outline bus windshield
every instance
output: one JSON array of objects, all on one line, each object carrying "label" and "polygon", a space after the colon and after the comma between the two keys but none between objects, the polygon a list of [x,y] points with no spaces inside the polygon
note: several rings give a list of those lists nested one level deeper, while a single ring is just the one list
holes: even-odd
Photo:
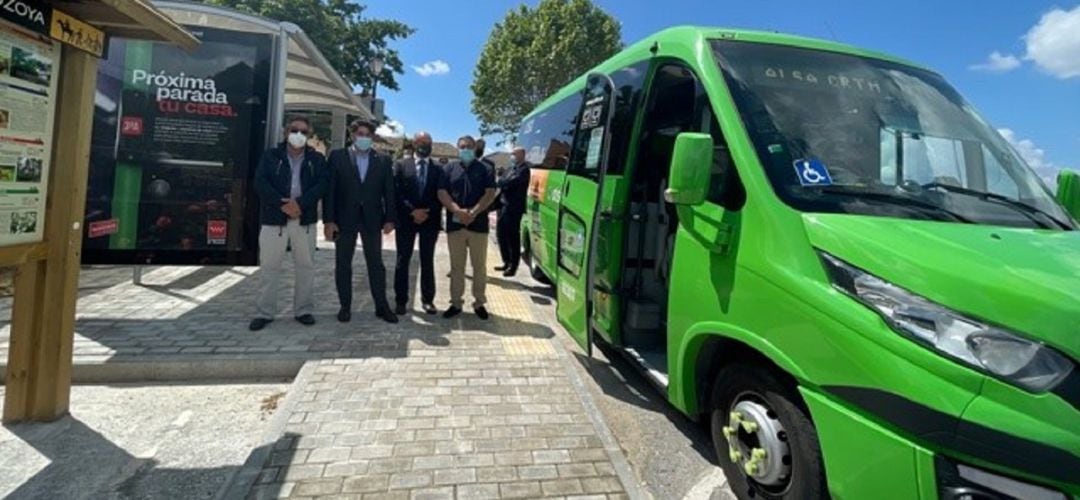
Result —
[{"label": "bus windshield", "polygon": [[1063,210],[1040,179],[997,132],[986,123],[938,74],[885,60],[779,45],[715,40],[712,48],[745,125],[774,190],[784,202],[800,211],[846,213],[1063,230],[1075,230],[1075,223]]}]

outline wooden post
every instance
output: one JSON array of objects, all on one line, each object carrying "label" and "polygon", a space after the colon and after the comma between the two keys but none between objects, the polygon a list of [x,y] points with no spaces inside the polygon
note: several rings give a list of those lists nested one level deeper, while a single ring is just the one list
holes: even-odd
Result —
[{"label": "wooden post", "polygon": [[4,422],[54,420],[68,413],[70,395],[75,313],[80,265],[84,213],[98,60],[89,54],[65,45],[62,50],[44,231],[47,248],[45,260],[34,260],[21,265],[17,270],[3,417]]}]

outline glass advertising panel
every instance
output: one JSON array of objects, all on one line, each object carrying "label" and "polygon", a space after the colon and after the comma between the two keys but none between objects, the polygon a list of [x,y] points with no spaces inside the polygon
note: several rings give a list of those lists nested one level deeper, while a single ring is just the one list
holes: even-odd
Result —
[{"label": "glass advertising panel", "polygon": [[111,40],[107,59],[100,62],[87,201],[83,262],[90,264],[253,265],[257,263],[257,198],[251,180],[265,146],[273,41],[272,36],[199,27],[191,28],[203,44],[191,53],[166,44],[119,39]]}]

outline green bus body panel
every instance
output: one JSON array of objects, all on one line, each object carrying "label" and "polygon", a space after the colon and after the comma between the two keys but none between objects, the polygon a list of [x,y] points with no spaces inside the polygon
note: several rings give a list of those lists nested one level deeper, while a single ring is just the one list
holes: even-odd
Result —
[{"label": "green bus body panel", "polygon": [[[629,187],[630,179],[622,175],[610,175],[605,178],[606,185],[600,205],[600,209],[611,214],[610,220],[601,220],[596,247],[604,250],[596,252],[593,256],[596,261],[596,284],[604,290],[616,290],[622,283],[622,265],[624,253],[623,243],[627,233],[626,223]],[[617,296],[597,290],[594,294],[594,301],[591,320],[594,327],[607,342],[617,345],[621,343],[621,330],[619,322],[622,315],[622,304]]]},{"label": "green bus body panel", "polygon": [[528,233],[531,252],[536,261],[536,265],[554,282],[558,276],[557,265],[558,223],[560,202],[565,173],[557,171],[545,171],[548,177],[542,199],[530,198],[528,211],[525,220],[528,225]]},{"label": "green bus body panel", "polygon": [[[1080,457],[1080,421],[1077,417],[1077,409],[1063,403],[1057,395],[1051,394],[1032,395],[995,379],[988,378],[979,397],[972,402],[963,415],[964,421],[995,429],[1000,429],[1024,439],[1032,440],[1051,445],[1057,449],[1069,452],[1076,457]],[[1073,470],[1073,483],[1049,483],[1055,487],[1080,498],[1080,468]],[[978,456],[970,456],[967,460],[975,464],[990,467],[997,465]],[[1036,482],[1048,482],[1042,478],[1019,472],[1017,476]],[[1053,457],[1044,457],[1040,460],[1051,461]],[[1012,451],[1002,446],[1004,454]]]},{"label": "green bus body panel", "polygon": [[[730,39],[839,52],[915,65],[889,56],[831,42],[768,33],[679,26],[638,41],[594,70],[607,73],[653,57],[683,61],[694,70],[707,94],[746,193],[746,203],[736,213],[712,203],[680,208],[668,307],[668,398],[673,405],[691,416],[703,413],[708,403],[698,372],[704,347],[718,341],[753,349],[798,381],[819,435],[834,498],[937,498],[933,455],[943,451],[976,465],[1080,495],[1080,473],[1069,484],[1046,480],[933,443],[931,437],[912,434],[831,390],[836,387],[867,389],[906,401],[929,412],[1080,457],[1080,420],[1077,409],[1055,394],[1031,395],[937,354],[893,331],[879,315],[830,285],[817,252],[821,250],[951,308],[1047,343],[1076,360],[1080,358],[1080,232],[1057,232],[846,215],[801,214],[780,201],[769,182],[707,43],[711,39]],[[531,200],[526,232],[538,265],[557,285],[559,301],[571,294],[583,305],[586,283],[567,279],[556,259],[560,203],[578,205],[570,210],[588,221],[587,197],[574,192],[564,200],[560,192],[568,176],[550,170],[543,201]],[[620,262],[624,228],[613,224],[614,231],[600,234],[595,254],[598,283],[609,288],[618,277],[607,264]],[[592,321],[602,336],[618,345],[618,302],[597,293]],[[629,181],[614,175],[606,180],[604,207],[610,207],[614,217],[625,216]],[[583,76],[548,99],[534,114],[584,88]],[[574,335],[584,336],[589,321],[578,321]]]},{"label": "green bus body panel", "polygon": [[892,219],[879,217],[826,214],[805,215],[811,244],[875,275],[946,306],[974,317],[988,319],[1017,332],[1037,332],[1040,340],[1080,360],[1080,335],[1076,326],[1080,313],[1080,231],[1057,231],[1009,228],[980,225]]},{"label": "green bus body panel", "polygon": [[1057,198],[1063,201],[1068,200],[1066,207],[1069,211],[1071,216],[1078,221],[1080,221],[1080,203],[1076,200],[1080,200],[1080,173],[1062,170],[1058,176],[1058,187]]},{"label": "green bus body panel", "polygon": [[933,475],[933,461],[919,465],[916,454],[919,449],[889,430],[849,410],[845,406],[818,393],[803,389],[801,393],[818,424],[823,457],[831,496],[837,499],[936,499],[936,486],[928,492],[920,491],[920,478],[928,474]]},{"label": "green bus body panel", "polygon": [[596,183],[588,179],[573,175],[568,175],[564,183],[561,211],[559,218],[558,238],[559,244],[556,285],[557,301],[557,317],[567,330],[581,345],[585,345],[588,331],[588,320],[586,313],[588,259],[586,255],[591,232],[589,228],[595,207],[597,187]]}]

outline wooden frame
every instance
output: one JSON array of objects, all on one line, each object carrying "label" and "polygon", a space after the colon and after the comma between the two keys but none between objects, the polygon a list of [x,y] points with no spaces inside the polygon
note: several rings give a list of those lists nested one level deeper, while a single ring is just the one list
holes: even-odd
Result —
[{"label": "wooden frame", "polygon": [[[81,257],[83,227],[98,60],[91,54],[67,45],[60,45],[61,49],[54,129],[45,213],[43,242],[0,248],[0,266],[16,266],[9,352],[2,419],[6,422],[54,420],[68,413],[73,357],[75,312]],[[81,20],[103,28],[112,35],[122,32],[144,38],[169,41],[188,49],[198,47],[199,41],[143,0],[81,0],[77,1],[45,1],[50,7],[69,7]]]},{"label": "wooden frame", "polygon": [[[91,137],[93,103],[98,60],[88,53],[63,45],[54,136],[65,140],[54,142],[45,218],[45,243],[20,252],[18,246],[4,249],[0,257],[26,258],[24,262],[0,260],[0,264],[18,264],[15,280],[15,291],[3,418],[5,422],[28,420],[48,421],[58,418],[67,412],[70,393],[75,312],[82,241],[82,228]],[[44,259],[28,259],[41,254],[40,245],[44,245]]]}]

